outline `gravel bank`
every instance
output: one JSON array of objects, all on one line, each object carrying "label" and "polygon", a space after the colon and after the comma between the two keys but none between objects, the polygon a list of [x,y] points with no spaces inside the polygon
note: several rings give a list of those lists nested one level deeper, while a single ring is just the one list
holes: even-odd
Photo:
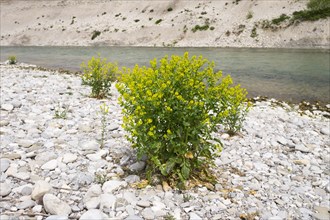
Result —
[{"label": "gravel bank", "polygon": [[[121,110],[117,102],[118,93],[113,86],[112,95],[108,100],[98,100],[89,98],[90,88],[82,85],[78,76],[38,70],[18,68],[14,66],[0,65],[1,93],[0,133],[1,137],[0,180],[0,219],[157,219],[198,219],[254,219],[322,219],[329,219],[330,173],[330,138],[330,124],[329,113],[318,111],[307,111],[301,114],[297,108],[284,104],[277,106],[272,100],[256,102],[249,113],[241,136],[230,137],[224,133],[219,132],[225,146],[220,158],[216,158],[214,172],[218,177],[218,182],[212,190],[202,186],[184,192],[160,184],[139,189],[133,185],[141,180],[136,174],[145,167],[144,162],[137,162],[134,152],[125,138],[125,133],[121,127]],[[111,108],[107,118],[105,147],[100,150],[101,122],[100,106],[103,101]]]}]

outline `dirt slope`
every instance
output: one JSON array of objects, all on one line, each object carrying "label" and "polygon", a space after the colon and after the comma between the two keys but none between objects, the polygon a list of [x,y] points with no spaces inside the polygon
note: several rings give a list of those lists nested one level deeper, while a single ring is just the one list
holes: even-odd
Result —
[{"label": "dirt slope", "polygon": [[[1,36],[0,45],[79,45],[83,46],[92,45],[123,45],[146,46],[193,46],[230,47],[270,47],[329,48],[330,37],[329,30],[330,18],[313,22],[305,22],[276,30],[263,29],[255,24],[265,19],[272,19],[278,17],[283,13],[289,15],[296,11],[306,9],[306,1],[288,0],[243,0],[191,1],[175,0],[168,1],[160,0],[130,1],[98,0],[53,0],[49,1],[35,0],[1,0],[1,23],[0,32]],[[198,25],[202,28],[206,23],[210,27],[206,30],[198,30],[194,33],[192,29]],[[100,31],[99,35],[92,40],[94,31]]]}]

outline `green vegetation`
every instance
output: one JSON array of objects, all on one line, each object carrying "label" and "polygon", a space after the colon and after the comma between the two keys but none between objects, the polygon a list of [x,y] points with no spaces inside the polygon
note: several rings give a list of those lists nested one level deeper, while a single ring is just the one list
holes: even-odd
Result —
[{"label": "green vegetation", "polygon": [[256,27],[255,25],[251,31],[250,37],[254,38],[258,36],[257,33]]},{"label": "green vegetation", "polygon": [[99,55],[97,58],[93,57],[89,60],[87,64],[83,62],[81,66],[83,73],[82,78],[83,84],[91,86],[92,88],[91,96],[99,99],[103,98],[107,96],[110,90],[111,84],[114,79],[116,74],[118,70],[117,64],[113,63],[107,63],[106,59],[101,59]]},{"label": "green vegetation", "polygon": [[207,24],[206,24],[202,26],[198,25],[194,25],[196,26],[191,29],[193,33],[194,32],[195,33],[197,31],[204,31],[209,29],[209,25]]},{"label": "green vegetation", "polygon": [[246,17],[247,19],[251,19],[253,17],[253,13],[250,11],[249,11]]},{"label": "green vegetation", "polygon": [[182,56],[172,56],[170,59],[166,56],[158,61],[155,59],[150,62],[150,67],[140,67],[136,65],[133,69],[125,68],[116,86],[120,94],[119,102],[123,109],[123,127],[129,134],[128,139],[136,150],[138,158],[147,155],[147,178],[151,183],[151,176],[159,173],[179,187],[185,188],[185,181],[193,177],[198,179],[212,182],[214,178],[209,171],[215,157],[221,152],[222,143],[211,134],[217,130],[217,125],[221,124],[233,133],[240,129],[248,108],[245,104],[247,92],[238,85],[234,86],[230,76],[223,76],[221,71],[214,73],[214,63],[200,57],[189,57],[188,52]]},{"label": "green vegetation", "polygon": [[93,40],[101,34],[101,32],[99,31],[93,31],[92,35],[91,40]]},{"label": "green vegetation", "polygon": [[173,8],[171,7],[170,6],[167,10],[168,12],[173,11]]},{"label": "green vegetation", "polygon": [[59,102],[57,108],[55,108],[55,113],[54,118],[57,119],[65,119],[67,118],[68,108],[69,107],[66,107],[62,106]]},{"label": "green vegetation", "polygon": [[17,63],[17,61],[16,56],[12,55],[8,57],[9,63],[11,65],[13,65]]},{"label": "green vegetation", "polygon": [[134,22],[136,22],[136,23],[140,21],[139,19],[135,19]]},{"label": "green vegetation", "polygon": [[155,23],[156,24],[158,24],[162,22],[162,19],[158,19]]},{"label": "green vegetation", "polygon": [[311,10],[318,10],[323,9],[330,8],[330,0],[310,0],[308,4],[307,3],[307,7]]},{"label": "green vegetation", "polygon": [[106,117],[109,112],[109,106],[108,106],[104,103],[100,106],[101,120],[102,128],[101,135],[101,139],[100,148],[103,148],[104,147],[105,135],[106,131],[107,119]]},{"label": "green vegetation", "polygon": [[277,25],[278,25],[282,22],[290,18],[290,17],[285,14],[281,14],[280,17],[273,19],[272,19],[271,23]]}]

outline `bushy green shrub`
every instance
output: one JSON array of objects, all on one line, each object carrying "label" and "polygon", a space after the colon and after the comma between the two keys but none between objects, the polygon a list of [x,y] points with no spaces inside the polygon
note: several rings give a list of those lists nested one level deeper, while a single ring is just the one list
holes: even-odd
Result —
[{"label": "bushy green shrub", "polygon": [[93,40],[101,34],[101,32],[99,31],[93,31],[92,35],[91,40]]},{"label": "bushy green shrub", "polygon": [[272,24],[278,25],[282,22],[290,18],[290,17],[285,14],[281,14],[280,17],[273,19],[272,20]]},{"label": "bushy green shrub", "polygon": [[11,65],[13,65],[17,63],[17,61],[16,56],[13,55],[8,57],[9,63]]},{"label": "bushy green shrub", "polygon": [[151,67],[141,67],[137,65],[132,69],[125,69],[119,81],[116,85],[121,96],[118,101],[123,108],[123,127],[131,134],[128,138],[136,149],[139,157],[147,154],[148,160],[147,176],[159,171],[164,176],[183,183],[194,174],[205,171],[212,162],[214,158],[221,150],[221,142],[210,134],[216,130],[219,123],[236,130],[241,126],[241,122],[247,109],[243,103],[246,99],[246,91],[238,86],[234,86],[230,76],[223,77],[221,71],[214,73],[214,63],[200,57],[189,57],[187,52],[182,56],[173,56],[169,60],[167,56],[158,61],[155,59],[150,62]]},{"label": "bushy green shrub", "polygon": [[330,0],[310,0],[308,4],[307,5],[308,8],[312,10],[318,10],[328,8],[330,8]]},{"label": "bushy green shrub", "polygon": [[92,87],[92,91],[91,96],[97,98],[103,98],[107,95],[109,94],[110,89],[112,81],[113,81],[118,70],[117,64],[108,62],[107,63],[106,59],[101,59],[99,55],[97,58],[93,57],[89,60],[87,64],[83,62],[81,66],[83,72],[82,79],[83,83]]},{"label": "bushy green shrub", "polygon": [[162,22],[162,19],[158,19],[155,23],[156,24],[158,24]]}]

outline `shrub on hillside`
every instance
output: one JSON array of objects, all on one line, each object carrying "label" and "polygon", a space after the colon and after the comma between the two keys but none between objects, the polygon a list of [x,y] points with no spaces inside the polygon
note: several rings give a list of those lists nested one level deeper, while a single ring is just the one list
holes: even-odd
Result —
[{"label": "shrub on hillside", "polygon": [[173,56],[169,60],[167,56],[158,61],[155,59],[150,62],[151,67],[141,67],[137,65],[132,69],[125,69],[119,81],[116,86],[121,96],[119,100],[120,104],[123,108],[123,126],[130,134],[129,139],[137,150],[138,157],[147,156],[148,160],[147,176],[151,177],[153,173],[159,172],[164,176],[181,183],[190,178],[192,174],[206,171],[216,155],[221,151],[221,142],[210,135],[216,130],[219,123],[224,125],[234,131],[239,130],[247,108],[243,103],[246,99],[246,91],[238,86],[234,86],[230,76],[223,77],[221,71],[217,72],[213,71],[214,64],[201,57],[189,57],[186,52],[183,57]]}]

